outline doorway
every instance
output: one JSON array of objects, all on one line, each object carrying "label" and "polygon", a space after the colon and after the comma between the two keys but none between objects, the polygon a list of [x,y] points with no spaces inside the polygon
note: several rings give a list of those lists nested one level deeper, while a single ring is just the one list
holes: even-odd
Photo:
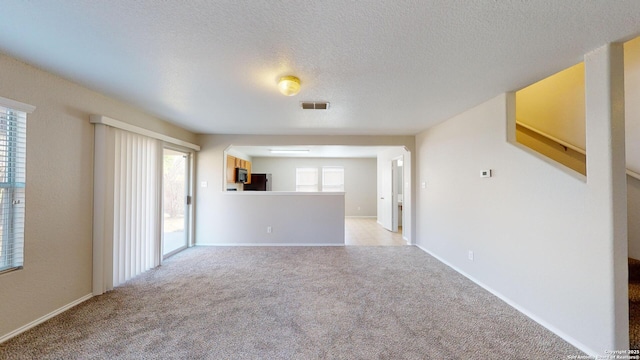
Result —
[{"label": "doorway", "polygon": [[412,226],[411,205],[412,201],[411,176],[411,152],[405,147],[401,148],[393,148],[379,153],[377,161],[378,198],[377,217],[380,226],[390,232],[398,234],[409,244],[411,244],[411,232]]},{"label": "doorway", "polygon": [[162,250],[162,257],[166,258],[189,247],[189,207],[191,202],[190,191],[190,153],[168,148],[164,148],[162,169],[163,173],[162,194],[162,207],[163,211],[162,222],[163,233]]},{"label": "doorway", "polygon": [[403,218],[403,183],[404,185],[403,174],[404,170],[403,168],[404,156],[400,156],[392,161],[392,222],[392,231],[402,234]]},{"label": "doorway", "polygon": [[379,222],[385,229],[394,233],[401,232],[402,228],[403,184],[404,158],[402,155],[384,162],[384,167],[380,173],[381,189],[381,194],[380,198],[382,206],[380,210],[379,218]]}]

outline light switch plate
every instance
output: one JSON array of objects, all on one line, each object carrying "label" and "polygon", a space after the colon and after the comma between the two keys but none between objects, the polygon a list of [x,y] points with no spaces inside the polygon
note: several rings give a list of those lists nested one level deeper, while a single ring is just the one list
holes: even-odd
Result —
[{"label": "light switch plate", "polygon": [[480,177],[484,178],[488,178],[492,176],[492,172],[491,169],[486,169],[488,170],[481,170],[480,175]]}]

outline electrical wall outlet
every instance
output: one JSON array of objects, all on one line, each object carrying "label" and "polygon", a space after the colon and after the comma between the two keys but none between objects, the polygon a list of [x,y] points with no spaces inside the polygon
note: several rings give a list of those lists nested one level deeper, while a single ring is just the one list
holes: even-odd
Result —
[{"label": "electrical wall outlet", "polygon": [[474,252],[472,251],[468,251],[468,259],[471,261],[475,260],[474,259]]},{"label": "electrical wall outlet", "polygon": [[272,233],[272,227],[271,226],[267,226],[267,233]]},{"label": "electrical wall outlet", "polygon": [[491,169],[486,169],[488,170],[481,170],[480,173],[480,177],[484,178],[488,178],[492,176],[492,172]]}]

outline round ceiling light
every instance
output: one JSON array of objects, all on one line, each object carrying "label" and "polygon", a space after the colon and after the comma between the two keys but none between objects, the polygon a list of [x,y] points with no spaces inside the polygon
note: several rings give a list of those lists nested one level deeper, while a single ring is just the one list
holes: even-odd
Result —
[{"label": "round ceiling light", "polygon": [[299,92],[301,87],[300,83],[300,79],[294,76],[282,76],[278,82],[278,87],[281,93],[286,96],[294,96]]}]

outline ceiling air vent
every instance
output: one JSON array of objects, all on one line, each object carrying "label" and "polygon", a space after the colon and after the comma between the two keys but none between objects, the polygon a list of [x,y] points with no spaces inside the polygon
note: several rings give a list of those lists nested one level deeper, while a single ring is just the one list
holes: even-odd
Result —
[{"label": "ceiling air vent", "polygon": [[301,102],[301,105],[302,109],[309,110],[327,110],[329,107],[329,102]]}]

